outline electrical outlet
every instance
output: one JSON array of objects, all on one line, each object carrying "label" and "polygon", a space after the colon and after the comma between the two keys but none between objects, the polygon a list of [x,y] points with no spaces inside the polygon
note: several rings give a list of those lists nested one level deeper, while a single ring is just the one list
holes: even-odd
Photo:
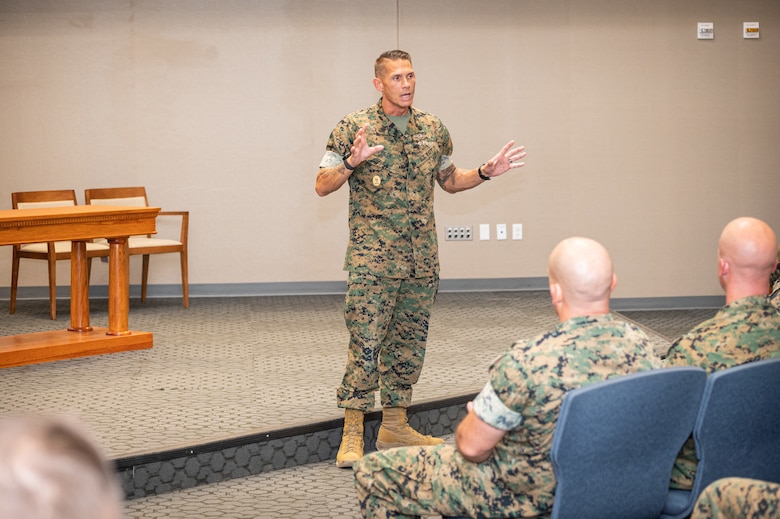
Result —
[{"label": "electrical outlet", "polygon": [[506,224],[496,224],[496,239],[499,240],[506,240],[507,238],[507,229]]},{"label": "electrical outlet", "polygon": [[490,224],[480,224],[479,227],[480,237],[479,239],[483,241],[490,240]]},{"label": "electrical outlet", "polygon": [[472,226],[452,226],[446,228],[445,240],[450,241],[472,241]]},{"label": "electrical outlet", "polygon": [[512,239],[515,240],[522,240],[523,238],[523,224],[517,223],[513,224],[512,225]]}]

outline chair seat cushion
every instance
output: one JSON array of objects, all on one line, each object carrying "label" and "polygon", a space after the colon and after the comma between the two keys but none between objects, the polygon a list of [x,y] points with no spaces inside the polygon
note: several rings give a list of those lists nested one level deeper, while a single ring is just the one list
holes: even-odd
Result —
[{"label": "chair seat cushion", "polygon": [[[178,241],[169,239],[159,238],[151,238],[144,236],[130,236],[128,240],[128,247],[132,249],[135,248],[161,247],[174,246],[179,246],[183,244]],[[103,243],[107,243],[106,239],[101,239],[97,242]]]},{"label": "chair seat cushion", "polygon": [[175,240],[160,238],[151,238],[144,236],[130,236],[128,242],[128,246],[131,248],[156,247],[171,246],[176,246],[181,245],[181,242]]},{"label": "chair seat cushion", "polygon": [[[48,249],[47,243],[32,243],[28,244],[20,245],[20,250],[24,252],[41,253],[47,253]],[[55,253],[63,253],[71,251],[71,241],[56,241],[55,244]],[[107,244],[103,243],[92,243],[88,242],[86,245],[87,251],[93,251],[108,250],[109,248]]]}]

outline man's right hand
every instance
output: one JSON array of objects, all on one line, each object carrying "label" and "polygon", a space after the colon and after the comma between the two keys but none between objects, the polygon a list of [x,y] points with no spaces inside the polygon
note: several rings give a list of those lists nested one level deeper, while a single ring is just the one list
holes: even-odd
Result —
[{"label": "man's right hand", "polygon": [[369,127],[368,123],[362,127],[357,132],[350,151],[350,156],[346,159],[352,167],[356,167],[361,163],[374,154],[384,149],[384,145],[369,146],[366,137],[367,130]]}]

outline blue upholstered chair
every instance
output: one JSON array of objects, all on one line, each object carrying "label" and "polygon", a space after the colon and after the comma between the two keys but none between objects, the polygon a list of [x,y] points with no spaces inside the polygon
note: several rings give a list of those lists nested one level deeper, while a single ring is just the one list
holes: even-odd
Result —
[{"label": "blue upholstered chair", "polygon": [[670,490],[663,512],[662,519],[681,519],[689,516],[700,493],[709,484],[723,477],[743,477],[780,483],[780,357],[745,364],[713,373],[708,379],[696,424],[693,433],[698,460],[697,471],[691,491]]},{"label": "blue upholstered chair", "polygon": [[641,372],[614,378],[570,391],[564,398],[553,439],[551,456],[557,483],[552,519],[628,519],[659,518],[668,494],[670,476],[676,456],[693,429],[707,377],[703,369],[692,367],[676,367]]}]

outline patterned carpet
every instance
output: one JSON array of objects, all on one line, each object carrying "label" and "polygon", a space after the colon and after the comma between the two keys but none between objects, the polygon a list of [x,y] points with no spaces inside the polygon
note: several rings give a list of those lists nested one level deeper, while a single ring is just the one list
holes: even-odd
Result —
[{"label": "patterned carpet", "polygon": [[[192,299],[190,309],[183,309],[179,299],[153,299],[144,304],[131,301],[130,329],[154,332],[155,346],[151,349],[4,369],[0,374],[0,413],[25,412],[72,413],[82,417],[104,443],[111,456],[120,457],[243,434],[331,419],[340,415],[335,406],[335,389],[341,378],[348,338],[341,311],[343,296],[336,295]],[[439,294],[433,312],[425,370],[415,390],[416,403],[479,391],[484,383],[488,364],[515,340],[532,337],[557,323],[546,291],[532,292],[473,292]],[[658,353],[664,353],[673,338],[713,314],[714,310],[631,311],[618,313],[646,328]],[[19,301],[16,314],[8,315],[7,300],[0,303],[1,333],[5,335],[66,328],[68,324],[68,301],[58,302],[59,320],[49,321],[46,301]],[[107,326],[107,301],[91,301],[91,325]]]},{"label": "patterned carpet", "polygon": [[[347,339],[341,312],[342,295],[192,299],[190,310],[185,310],[178,299],[155,299],[144,305],[131,301],[130,329],[154,331],[155,347],[150,349],[0,370],[0,413],[28,412],[73,413],[84,419],[114,458],[234,437],[256,431],[339,418],[333,398],[342,373]],[[433,311],[425,370],[415,392],[415,402],[430,401],[481,390],[489,363],[516,339],[530,338],[557,323],[546,291],[534,292],[440,293]],[[351,472],[324,461],[126,501],[125,514],[128,519],[186,519],[194,517],[218,517],[222,519],[281,518],[360,518]],[[658,354],[664,355],[673,339],[715,313],[714,309],[690,310],[622,311],[616,314],[646,329]],[[0,301],[0,334],[25,333],[66,328],[69,308],[66,300],[58,304],[59,320],[49,321],[46,301],[19,301],[16,315],[8,315],[8,301]],[[92,326],[107,325],[106,301],[92,301]]]}]

